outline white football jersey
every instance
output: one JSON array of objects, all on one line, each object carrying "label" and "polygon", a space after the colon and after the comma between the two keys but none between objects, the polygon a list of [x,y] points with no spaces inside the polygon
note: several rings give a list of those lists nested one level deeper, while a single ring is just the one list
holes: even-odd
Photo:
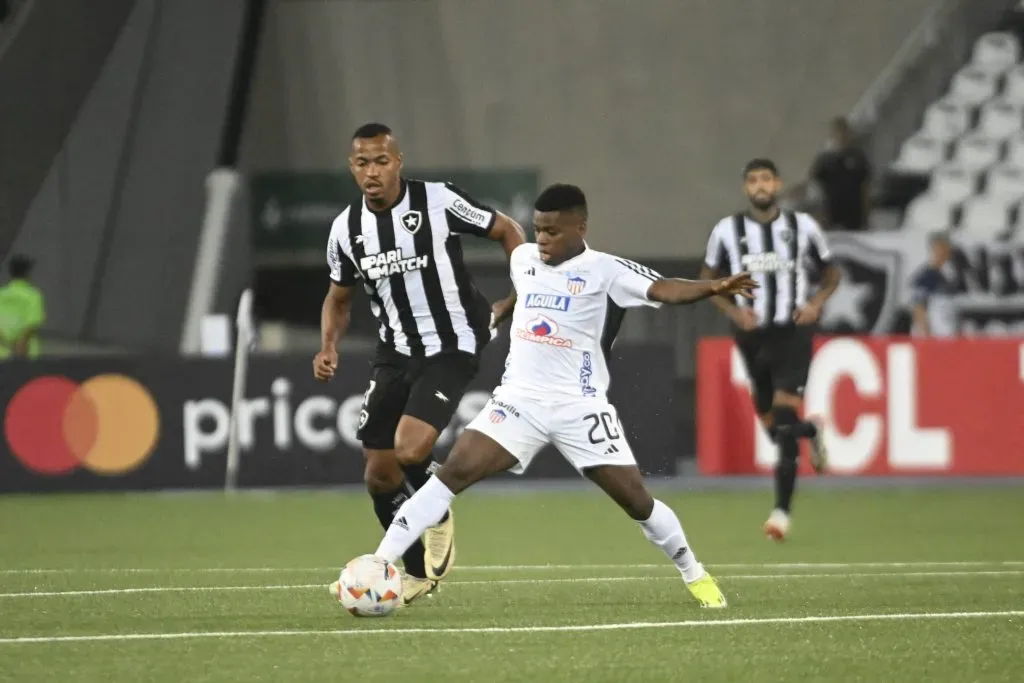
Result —
[{"label": "white football jersey", "polygon": [[607,358],[622,322],[625,308],[644,306],[660,307],[660,303],[647,299],[648,288],[662,277],[649,268],[620,257],[589,249],[578,256],[556,266],[548,266],[540,259],[536,243],[528,243],[517,247],[510,260],[511,277],[518,295],[512,319],[510,349],[501,386],[519,393],[544,397],[554,395],[580,398],[605,397],[610,381]]}]

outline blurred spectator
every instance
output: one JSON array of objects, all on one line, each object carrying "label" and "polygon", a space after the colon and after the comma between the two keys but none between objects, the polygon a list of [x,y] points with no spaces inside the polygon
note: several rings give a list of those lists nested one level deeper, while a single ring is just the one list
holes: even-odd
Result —
[{"label": "blurred spectator", "polygon": [[44,298],[42,292],[29,280],[34,263],[32,259],[23,255],[14,255],[11,260],[9,267],[11,279],[6,285],[0,288],[0,359],[15,357],[37,358],[40,352],[39,330],[45,320]]},{"label": "blurred spectator", "polygon": [[953,285],[942,271],[952,255],[952,244],[946,234],[935,234],[930,239],[930,249],[929,262],[923,266],[913,275],[911,284],[912,324],[912,334],[923,336],[951,336],[955,327],[946,297],[954,293]]},{"label": "blurred spectator", "polygon": [[855,136],[847,120],[841,117],[833,120],[827,148],[816,159],[811,170],[810,177],[819,187],[824,199],[824,218],[829,230],[864,230],[868,223],[871,168],[868,158],[856,143]]}]

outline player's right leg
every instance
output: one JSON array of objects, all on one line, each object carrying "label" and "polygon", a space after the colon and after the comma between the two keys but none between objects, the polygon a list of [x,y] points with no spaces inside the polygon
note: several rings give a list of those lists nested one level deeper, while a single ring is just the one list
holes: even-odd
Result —
[{"label": "player's right leg", "polygon": [[774,410],[775,390],[771,368],[774,357],[773,339],[770,330],[758,330],[737,336],[736,342],[750,381],[751,395],[755,410],[768,435],[779,448],[779,455],[774,470],[774,506],[762,529],[766,536],[775,540],[784,540],[789,528],[789,511],[796,483],[799,451],[796,441],[780,437],[779,427],[780,415]]},{"label": "player's right leg", "polygon": [[776,505],[763,527],[765,534],[775,540],[783,540],[789,533],[791,507],[798,471],[800,439],[809,439],[811,447],[811,464],[817,472],[823,471],[828,463],[824,430],[816,420],[801,419],[804,388],[807,382],[812,354],[813,328],[795,326],[775,330],[769,349],[772,387],[771,410],[775,442],[779,448],[779,457],[776,471],[777,485]]},{"label": "player's right leg", "polygon": [[[363,443],[365,460],[364,480],[373,502],[374,512],[385,531],[391,524],[397,511],[413,492],[408,483],[395,453],[395,433],[408,397],[409,385],[405,377],[405,370],[399,363],[379,362],[374,365],[369,386],[364,396],[357,437]],[[409,602],[433,590],[435,582],[429,579],[426,571],[425,550],[421,540],[417,539],[403,556],[404,578],[404,601]]]},{"label": "player's right leg", "polygon": [[[396,455],[409,483],[415,491],[424,485],[437,468],[431,452],[440,434],[449,424],[469,384],[478,371],[478,359],[470,353],[442,354],[419,362],[410,376],[411,385],[403,416],[399,422],[395,437]],[[453,515],[449,512],[436,524],[427,529],[423,536],[426,558],[425,567],[428,579],[439,580],[445,578],[454,565],[456,552]]]},{"label": "player's right leg", "polygon": [[442,519],[456,495],[478,481],[495,473],[507,470],[517,473],[523,472],[537,452],[547,443],[545,433],[538,418],[530,414],[526,403],[497,390],[488,403],[460,436],[445,462],[417,493],[401,507],[375,554],[391,561],[400,554],[427,528]]},{"label": "player's right leg", "polygon": [[400,509],[374,554],[391,562],[404,553],[423,533],[427,528],[436,524],[446,515],[455,496],[473,484],[496,473],[517,467],[521,462],[491,437],[476,430],[471,423],[459,437],[449,456],[436,472]]}]

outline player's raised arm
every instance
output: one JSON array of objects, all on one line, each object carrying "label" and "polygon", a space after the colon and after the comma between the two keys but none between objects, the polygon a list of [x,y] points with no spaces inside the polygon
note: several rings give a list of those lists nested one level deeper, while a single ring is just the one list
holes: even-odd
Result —
[{"label": "player's raised arm", "polygon": [[722,297],[738,295],[748,298],[754,298],[752,293],[759,285],[745,272],[724,278],[701,280],[689,280],[674,278],[663,278],[651,284],[647,293],[648,299],[667,304],[690,304],[714,296]]}]

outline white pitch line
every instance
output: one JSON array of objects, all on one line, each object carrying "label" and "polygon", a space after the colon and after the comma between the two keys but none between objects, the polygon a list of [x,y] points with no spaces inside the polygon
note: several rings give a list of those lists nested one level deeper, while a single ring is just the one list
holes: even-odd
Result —
[{"label": "white pitch line", "polygon": [[693,620],[669,622],[640,622],[550,626],[438,628],[399,628],[311,630],[243,631],[108,634],[73,636],[33,636],[0,638],[0,645],[69,643],[89,642],[245,638],[297,636],[339,636],[417,634],[498,634],[584,632],[697,627],[832,623],[873,621],[897,621],[955,619],[1007,618],[1024,616],[1024,610],[1005,610],[999,611],[911,613],[867,614],[824,616],[751,618]]},{"label": "white pitch line", "polygon": [[[0,599],[55,597],[101,596],[128,594],[285,590],[325,589],[326,583],[312,584],[238,585],[224,586],[170,586],[51,591],[35,591],[0,593]],[[995,570],[991,571],[917,572],[867,572],[838,574],[834,573],[751,574],[745,575],[719,575],[716,577],[726,583],[739,580],[764,581],[798,579],[824,579],[930,577],[1024,576],[1024,570]],[[607,583],[632,581],[669,580],[679,581],[678,574],[669,576],[643,576],[579,577],[519,579],[468,580],[464,581],[455,580],[445,581],[444,586],[540,584]]]},{"label": "white pitch line", "polygon": [[[1024,567],[1024,560],[1001,560],[997,561],[915,561],[893,562],[813,562],[791,563],[735,563],[705,564],[712,569],[825,569],[947,567],[988,567],[993,566]],[[291,573],[337,571],[338,567],[240,567],[232,568],[218,567],[196,568],[180,567],[172,568],[40,568],[0,569],[0,575],[60,574],[173,573]],[[650,569],[667,567],[666,563],[633,563],[629,564],[533,564],[511,565],[457,565],[458,571],[534,571],[557,570]]]},{"label": "white pitch line", "polygon": [[277,585],[243,585],[221,586],[171,586],[98,589],[59,591],[37,591],[0,593],[0,599],[9,598],[60,597],[97,596],[132,594],[165,593],[211,592],[274,590],[326,589],[327,584],[281,584]]}]

